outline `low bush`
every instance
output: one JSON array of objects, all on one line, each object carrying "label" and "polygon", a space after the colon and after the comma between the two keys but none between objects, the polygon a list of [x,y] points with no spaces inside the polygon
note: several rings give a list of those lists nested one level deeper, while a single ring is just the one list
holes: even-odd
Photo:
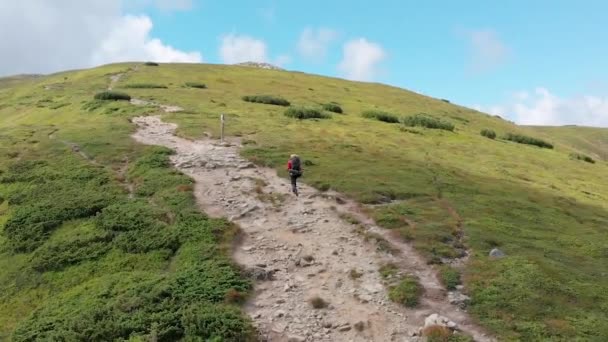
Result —
[{"label": "low bush", "polygon": [[443,266],[440,271],[440,277],[443,283],[449,291],[450,290],[455,290],[457,286],[461,284],[461,276],[459,272],[453,268],[452,268],[448,266]]},{"label": "low bush", "polygon": [[543,148],[553,149],[553,145],[547,142],[540,139],[519,134],[518,134],[509,133],[505,135],[504,139],[507,140],[522,144],[525,144],[537,146]]},{"label": "low bush", "polygon": [[340,114],[344,113],[343,112],[342,108],[337,104],[335,103],[327,103],[323,105],[323,108],[324,110]]},{"label": "low bush", "polygon": [[413,127],[417,126],[432,129],[437,129],[449,131],[453,131],[455,128],[454,124],[434,118],[424,114],[417,114],[403,118],[403,124],[406,126]]},{"label": "low bush", "polygon": [[595,162],[596,161],[592,158],[586,155],[577,153],[573,153],[569,155],[571,159],[584,161],[588,163],[594,164]]},{"label": "low bush", "polygon": [[33,253],[31,261],[32,268],[40,272],[53,271],[57,271],[85,260],[94,260],[104,255],[110,248],[111,234],[101,232],[93,236],[82,238],[76,238],[58,243],[50,243],[44,245]]},{"label": "low bush", "polygon": [[439,325],[432,325],[423,329],[422,334],[426,338],[428,342],[449,342],[452,335],[452,331],[447,327]]},{"label": "low bush", "polygon": [[418,305],[423,289],[416,278],[408,275],[402,278],[397,285],[389,287],[389,298],[394,302],[405,305],[407,307],[414,307]]},{"label": "low bush", "polygon": [[322,309],[327,307],[328,305],[328,304],[325,300],[318,296],[316,296],[312,298],[311,297],[310,302],[311,306],[315,309]]},{"label": "low bush", "polygon": [[111,232],[120,232],[150,230],[161,230],[165,228],[165,224],[160,220],[162,212],[155,210],[144,200],[125,200],[111,205],[105,208],[96,218],[96,226],[101,229]]},{"label": "low bush", "polygon": [[206,84],[197,82],[186,82],[185,85],[186,87],[193,88],[205,89],[207,88]]},{"label": "low bush", "polygon": [[362,113],[362,116],[366,118],[379,120],[380,121],[390,123],[398,123],[399,121],[398,117],[396,115],[386,112],[373,110],[369,110]]},{"label": "low bush", "polygon": [[131,96],[125,93],[113,91],[105,91],[103,92],[97,93],[94,97],[94,99],[99,100],[111,100],[118,101],[120,100],[129,101],[131,100]]},{"label": "low bush", "polygon": [[316,109],[308,108],[300,107],[302,108],[289,108],[285,111],[284,115],[288,117],[300,119],[300,120],[305,119],[326,119],[331,118],[331,116]]},{"label": "low bush", "polygon": [[122,86],[125,88],[131,88],[138,89],[136,88],[147,89],[154,89],[158,88],[162,89],[166,89],[167,87],[166,85],[149,83],[135,83],[133,84],[129,84]]},{"label": "low bush", "polygon": [[494,139],[496,138],[496,134],[495,131],[488,129],[483,129],[480,133],[481,135],[490,139]]},{"label": "low bush", "polygon": [[242,97],[243,101],[255,103],[268,104],[272,105],[285,106],[290,106],[290,102],[280,97],[268,95],[256,95],[252,96],[244,96]]},{"label": "low bush", "polygon": [[149,66],[159,66],[159,64],[155,62],[152,62],[148,61],[150,62],[145,62],[144,65]]},{"label": "low bush", "polygon": [[243,319],[243,315],[237,307],[221,305],[216,306],[202,305],[198,305],[186,309],[181,319],[186,335],[204,341],[240,341],[244,342],[251,341],[255,341],[254,337],[254,332],[251,326],[247,321]]}]

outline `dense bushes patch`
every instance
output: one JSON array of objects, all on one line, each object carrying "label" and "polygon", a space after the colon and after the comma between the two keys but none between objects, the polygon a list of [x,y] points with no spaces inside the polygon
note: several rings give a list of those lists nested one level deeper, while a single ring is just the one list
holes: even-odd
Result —
[{"label": "dense bushes patch", "polygon": [[432,129],[439,129],[449,131],[453,131],[455,128],[454,124],[434,118],[430,116],[423,114],[415,114],[417,115],[408,116],[403,118],[403,124],[406,126],[413,127],[417,126]]},{"label": "dense bushes patch", "polygon": [[389,287],[389,297],[392,301],[406,306],[407,307],[414,307],[418,305],[420,297],[422,296],[423,290],[422,286],[421,286],[418,281],[416,277],[407,275],[402,278],[396,285]]},{"label": "dense bushes patch", "polygon": [[496,138],[496,134],[495,131],[488,129],[483,129],[480,133],[481,135],[490,139],[494,139]]},{"label": "dense bushes patch", "polygon": [[198,82],[186,82],[185,85],[186,87],[193,88],[205,89],[207,88],[206,84]]},{"label": "dense bushes patch", "polygon": [[[171,285],[172,278],[162,275],[133,275],[126,273],[101,277],[80,286],[76,289],[60,296],[39,308],[35,313],[19,325],[13,335],[13,341],[58,340],[91,341],[103,341],[126,340],[130,338],[139,338],[143,340],[174,341],[183,339],[195,341],[204,338],[205,341],[249,341],[253,333],[250,325],[237,308],[223,304],[219,301],[207,301],[199,297],[190,302],[184,301],[176,295]],[[224,284],[217,282],[207,289],[223,288]],[[182,290],[202,279],[194,279],[191,283],[181,285]]]},{"label": "dense bushes patch", "polygon": [[366,118],[379,120],[380,121],[390,123],[398,123],[399,121],[398,117],[396,115],[386,112],[374,110],[370,110],[362,113],[362,116]]},{"label": "dense bushes patch", "polygon": [[592,158],[586,155],[578,153],[574,153],[570,154],[570,156],[571,159],[584,161],[588,163],[594,164],[595,162],[596,161]]},{"label": "dense bushes patch", "polygon": [[509,133],[505,135],[504,139],[507,140],[522,144],[525,144],[537,146],[543,148],[553,149],[553,145],[547,142],[540,139],[519,134],[518,134]]},{"label": "dense bushes patch", "polygon": [[451,267],[447,266],[443,266],[440,270],[440,277],[443,283],[448,290],[455,290],[457,286],[461,284],[461,277],[459,272],[455,269]]},{"label": "dense bushes patch", "polygon": [[105,254],[111,247],[109,242],[112,240],[111,234],[101,232],[92,236],[81,238],[76,238],[61,242],[46,244],[33,253],[31,261],[32,268],[40,272],[53,271],[59,270],[86,260],[93,260],[98,258]]},{"label": "dense bushes patch", "polygon": [[340,114],[344,113],[343,112],[342,108],[337,104],[335,103],[327,103],[322,105],[324,110]]},{"label": "dense bushes patch", "polygon": [[145,62],[144,65],[149,66],[159,66],[159,64],[155,62],[152,62],[148,61],[150,62]]},{"label": "dense bushes patch", "polygon": [[252,96],[243,96],[242,99],[247,102],[267,104],[273,105],[284,106],[290,106],[290,102],[283,98],[275,96],[267,95],[256,95]]},{"label": "dense bushes patch", "polygon": [[284,113],[285,116],[293,118],[302,119],[326,119],[331,118],[331,115],[322,112],[316,109],[311,108],[297,107],[299,108],[293,107],[287,109]]},{"label": "dense bushes patch", "polygon": [[155,89],[157,88],[162,89],[166,89],[167,87],[166,85],[149,83],[132,83],[134,84],[129,84],[122,86],[125,88],[131,88],[138,89],[136,88],[147,89]]},{"label": "dense bushes patch", "polygon": [[111,203],[116,193],[114,189],[108,184],[108,178],[103,171],[92,167],[78,167],[73,164],[63,165],[51,164],[42,160],[23,160],[10,165],[7,174],[2,178],[2,182],[16,183],[13,189],[7,196],[11,204],[16,206],[11,217],[5,223],[4,232],[10,247],[16,252],[27,252],[32,251],[41,245],[48,237],[50,233],[65,221],[92,216]]},{"label": "dense bushes patch", "polygon": [[114,91],[105,91],[103,92],[97,93],[94,97],[94,99],[99,100],[111,100],[118,101],[120,100],[129,101],[131,100],[131,96],[125,93]]}]

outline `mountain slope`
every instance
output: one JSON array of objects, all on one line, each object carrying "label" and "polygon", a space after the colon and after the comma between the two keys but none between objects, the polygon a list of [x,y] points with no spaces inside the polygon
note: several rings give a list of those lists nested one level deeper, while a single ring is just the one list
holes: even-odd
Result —
[{"label": "mountain slope", "polygon": [[[134,128],[126,119],[154,110],[125,104],[92,102],[93,94],[107,88],[112,75],[125,73],[112,87],[138,98],[184,107],[184,111],[166,115],[165,120],[179,124],[178,134],[190,138],[219,134],[219,113],[226,114],[226,134],[241,137],[248,147],[242,153],[256,163],[277,168],[281,176],[287,156],[294,152],[306,159],[304,181],[320,189],[332,188],[368,205],[366,211],[379,223],[410,242],[432,263],[459,268],[472,300],[468,309],[481,323],[506,340],[561,340],[607,338],[608,298],[607,262],[608,184],[603,180],[608,167],[604,161],[593,164],[569,158],[573,149],[600,157],[606,150],[598,143],[583,144],[578,132],[558,133],[548,129],[520,127],[495,117],[393,87],[348,81],[298,73],[233,66],[175,64],[152,67],[121,64],[51,76],[0,90],[1,170],[10,175],[11,166],[23,159],[41,159],[52,150],[58,155],[51,174],[66,174],[69,163],[98,164],[116,189],[135,187],[135,195],[159,204],[162,209],[177,214],[184,209],[172,207],[175,186],[188,184],[184,179],[160,183],[155,178],[168,170],[137,171],[138,160],[161,160],[160,152],[141,147],[128,138]],[[15,275],[31,267],[31,257],[40,252],[15,254],[5,225],[2,243],[0,283],[2,290],[0,317],[1,334],[10,334],[16,326],[31,330],[44,321],[24,318],[36,309],[50,316],[69,314],[50,310],[56,301],[74,303],[74,297],[93,282],[100,290],[123,265],[131,265],[129,281],[136,283],[135,273],[142,272],[163,286],[174,277],[192,277],[171,273],[158,280],[163,269],[175,270],[175,262],[193,242],[187,234],[181,236],[172,253],[155,256],[156,247],[140,255],[126,252],[118,245],[109,245],[111,252],[87,260],[71,259],[64,269],[50,272],[28,271],[28,277],[15,286]],[[283,116],[284,107],[244,102],[242,95],[280,95],[296,106],[318,107],[336,101],[345,112],[323,120],[298,120]],[[361,112],[372,109],[387,111],[402,117],[421,113],[455,124],[454,132],[381,122],[362,117]],[[556,149],[543,149],[500,139],[490,140],[478,134],[483,129],[492,129],[500,136],[511,133],[533,136],[554,143]],[[95,222],[91,217],[81,224],[64,223],[36,248],[50,248]],[[9,199],[17,193],[30,191],[30,183],[38,179],[33,175],[24,182],[0,184],[0,194]],[[9,200],[0,206],[0,222],[12,219],[24,204]],[[497,246],[508,255],[501,259],[488,258],[488,252]],[[185,82],[205,82],[207,89],[184,87]],[[459,257],[470,252],[466,267],[461,269]],[[128,197],[128,192],[105,200],[111,203]],[[90,160],[69,151],[75,144]],[[166,324],[183,329],[182,321],[175,319]],[[231,287],[213,286],[213,293],[225,292]],[[168,164],[147,162],[143,165],[165,168]],[[182,311],[171,308],[167,311],[172,318]],[[247,289],[235,279],[234,285],[246,293]],[[134,262],[132,258],[145,258],[145,262]],[[111,309],[109,317],[120,317]],[[151,84],[167,88],[149,88]]]}]

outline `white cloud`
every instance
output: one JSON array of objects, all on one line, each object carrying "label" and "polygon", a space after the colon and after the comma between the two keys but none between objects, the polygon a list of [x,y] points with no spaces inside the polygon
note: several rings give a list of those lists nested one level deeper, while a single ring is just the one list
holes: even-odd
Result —
[{"label": "white cloud", "polygon": [[485,107],[479,107],[480,110],[493,114],[511,118],[517,123],[527,125],[560,125],[573,124],[580,125],[608,127],[608,96],[580,95],[567,98],[558,97],[542,86],[531,91],[527,91],[514,93],[511,100],[507,104]]},{"label": "white cloud", "polygon": [[152,21],[146,16],[125,16],[116,21],[113,28],[99,46],[94,52],[92,58],[92,62],[96,65],[116,61],[141,60],[150,60],[158,62],[202,62],[201,54],[197,52],[183,52],[164,44],[158,39],[149,38],[149,34],[152,28]]},{"label": "white cloud", "polygon": [[267,62],[268,59],[267,54],[267,47],[265,42],[261,40],[245,35],[228,34],[222,37],[222,40],[219,53],[223,62],[227,64],[232,64],[251,61],[252,62]]},{"label": "white cloud", "polygon": [[300,54],[301,55],[306,58],[317,61],[324,59],[327,53],[327,50],[329,46],[338,36],[336,31],[326,28],[320,28],[316,29],[309,28],[305,28],[301,34],[297,45],[297,49]]},{"label": "white cloud", "polygon": [[364,38],[359,38],[345,43],[343,49],[343,57],[338,66],[339,71],[348,79],[363,81],[372,81],[379,71],[378,66],[386,57],[386,53],[382,47],[376,43],[370,42]]},{"label": "white cloud", "polygon": [[90,67],[96,64],[123,61],[128,59],[185,62],[197,62],[201,60],[200,54],[195,52],[183,52],[169,46],[149,35],[153,24],[147,16],[132,17],[123,15],[123,0],[93,0],[81,1],[59,0],[50,1],[40,0],[24,0],[22,1],[0,1],[0,21],[6,29],[0,30],[0,51],[2,51],[2,61],[0,65],[0,75],[23,73],[45,73],[74,68]]},{"label": "white cloud", "polygon": [[484,72],[495,68],[506,62],[511,52],[507,46],[498,36],[494,30],[470,30],[464,32],[465,35],[470,45],[471,61],[470,67],[474,73]]}]

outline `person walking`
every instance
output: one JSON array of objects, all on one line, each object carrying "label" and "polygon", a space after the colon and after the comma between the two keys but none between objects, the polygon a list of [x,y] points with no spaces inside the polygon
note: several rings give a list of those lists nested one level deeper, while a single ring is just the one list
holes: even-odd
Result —
[{"label": "person walking", "polygon": [[298,155],[292,154],[289,159],[287,165],[287,169],[290,176],[292,188],[292,192],[297,196],[299,196],[297,186],[297,178],[301,177],[303,172],[302,168],[301,161]]}]

